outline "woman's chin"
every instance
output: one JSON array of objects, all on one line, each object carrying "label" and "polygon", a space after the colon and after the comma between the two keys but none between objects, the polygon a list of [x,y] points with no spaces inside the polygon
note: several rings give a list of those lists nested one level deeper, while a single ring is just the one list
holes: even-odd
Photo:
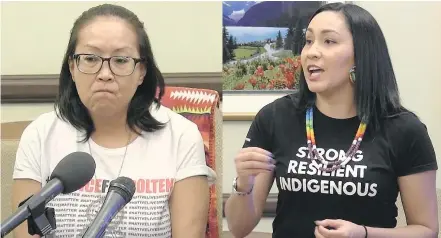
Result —
[{"label": "woman's chin", "polygon": [[325,91],[326,89],[326,85],[322,82],[308,82],[308,88],[311,92],[315,93],[319,93]]},{"label": "woman's chin", "polygon": [[117,112],[117,108],[113,105],[109,103],[96,103],[98,104],[94,104],[90,109],[90,113],[96,115],[108,117],[113,115]]}]

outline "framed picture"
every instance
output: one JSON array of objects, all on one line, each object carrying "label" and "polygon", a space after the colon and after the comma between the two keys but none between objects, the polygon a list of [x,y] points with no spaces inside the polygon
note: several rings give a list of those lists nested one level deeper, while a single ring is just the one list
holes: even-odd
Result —
[{"label": "framed picture", "polygon": [[330,1],[223,1],[223,26],[222,33],[223,41],[223,68],[222,72],[223,86],[223,102],[222,108],[225,120],[252,120],[255,114],[265,105],[280,97],[293,92],[296,90],[300,73],[300,53],[304,44],[304,36],[310,17],[320,6]]}]

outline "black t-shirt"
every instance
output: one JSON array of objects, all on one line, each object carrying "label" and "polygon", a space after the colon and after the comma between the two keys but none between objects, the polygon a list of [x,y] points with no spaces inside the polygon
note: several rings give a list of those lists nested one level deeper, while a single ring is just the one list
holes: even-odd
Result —
[{"label": "black t-shirt", "polygon": [[[319,162],[312,162],[308,157],[305,120],[305,114],[296,111],[292,94],[278,99],[262,108],[257,114],[249,130],[244,147],[260,147],[273,153],[276,161],[275,178],[279,192],[275,219],[273,223],[273,238],[314,238],[314,221],[326,219],[343,219],[358,224],[375,227],[392,228],[396,226],[397,208],[395,204],[399,190],[397,182],[397,177],[429,170],[438,169],[434,149],[425,126],[414,114],[407,112],[385,119],[382,123],[384,129],[374,134],[368,127],[360,147],[352,160],[343,168],[329,173],[318,171]],[[344,155],[351,145],[360,122],[357,117],[346,119],[336,119],[328,117],[314,107],[313,122],[318,151],[325,159],[333,161]]]}]

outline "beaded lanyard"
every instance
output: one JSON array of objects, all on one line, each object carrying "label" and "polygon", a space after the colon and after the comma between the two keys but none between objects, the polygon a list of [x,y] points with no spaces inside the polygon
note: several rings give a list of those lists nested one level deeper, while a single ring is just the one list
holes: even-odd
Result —
[{"label": "beaded lanyard", "polygon": [[[357,132],[349,150],[346,153],[344,158],[340,158],[336,161],[328,161],[323,158],[318,152],[316,148],[316,143],[313,126],[313,108],[311,107],[306,110],[306,123],[307,141],[309,153],[308,155],[311,160],[319,160],[324,166],[319,168],[321,171],[330,172],[334,171],[343,167],[351,160],[357,151],[362,141],[364,134],[366,130],[366,122],[361,122],[358,128]],[[326,166],[330,165],[333,167],[329,168]]]}]

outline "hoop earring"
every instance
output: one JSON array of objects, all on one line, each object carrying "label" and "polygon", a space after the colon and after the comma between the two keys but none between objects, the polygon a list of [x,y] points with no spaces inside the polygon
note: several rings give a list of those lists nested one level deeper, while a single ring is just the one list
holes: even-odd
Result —
[{"label": "hoop earring", "polygon": [[349,78],[352,83],[355,83],[356,79],[355,72],[355,66],[354,66],[350,69],[349,74]]}]

